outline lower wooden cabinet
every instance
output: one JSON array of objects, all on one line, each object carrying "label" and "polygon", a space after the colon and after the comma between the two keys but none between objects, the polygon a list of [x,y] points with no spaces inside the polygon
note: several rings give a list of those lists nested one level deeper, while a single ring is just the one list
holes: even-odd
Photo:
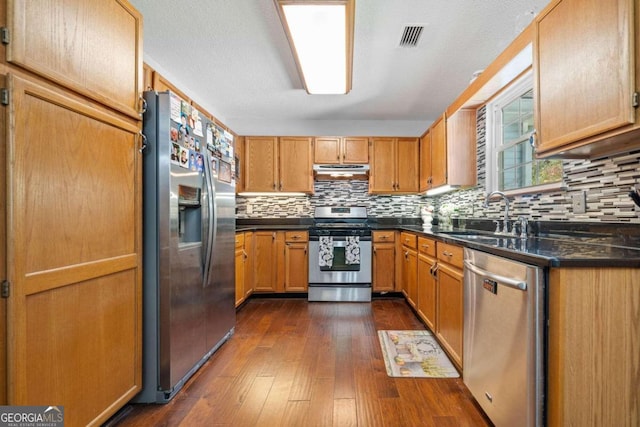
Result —
[{"label": "lower wooden cabinet", "polygon": [[417,236],[410,233],[402,232],[401,235],[402,250],[401,254],[402,260],[402,290],[409,303],[413,308],[417,308],[417,281],[418,257],[416,248],[417,246]]},{"label": "lower wooden cabinet", "polygon": [[391,230],[372,231],[373,256],[372,265],[372,288],[373,292],[390,292],[395,291],[395,276],[396,272],[395,265],[395,255],[396,251],[395,242],[395,231]]},{"label": "lower wooden cabinet", "polygon": [[253,252],[253,232],[244,232],[242,233],[236,233],[235,242],[235,305],[237,307],[249,297],[253,291],[253,260],[252,256]]},{"label": "lower wooden cabinet", "polygon": [[308,233],[305,231],[292,231],[290,232],[285,232],[284,261],[284,288],[285,292],[308,292]]},{"label": "lower wooden cabinet", "polygon": [[422,237],[418,237],[418,244],[419,252],[418,256],[417,299],[417,312],[420,317],[432,331],[436,332],[437,286],[435,269],[437,264],[435,259],[436,241]]},{"label": "lower wooden cabinet", "polygon": [[276,292],[279,290],[278,281],[278,241],[283,241],[284,236],[276,231],[255,231],[253,241],[253,258],[254,292]]},{"label": "lower wooden cabinet", "polygon": [[437,248],[438,263],[436,272],[437,280],[436,335],[454,363],[461,369],[463,362],[462,358],[463,344],[463,274],[462,270],[463,254],[463,248],[438,241]]}]

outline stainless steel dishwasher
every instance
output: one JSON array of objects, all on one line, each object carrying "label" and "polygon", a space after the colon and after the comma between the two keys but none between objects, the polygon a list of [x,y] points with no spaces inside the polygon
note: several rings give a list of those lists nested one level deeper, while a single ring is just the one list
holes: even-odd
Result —
[{"label": "stainless steel dishwasher", "polygon": [[464,248],[464,330],[463,353],[463,381],[496,427],[507,426],[526,426],[533,427],[543,425],[544,382],[543,377],[543,354],[544,273],[543,269],[478,251]]}]

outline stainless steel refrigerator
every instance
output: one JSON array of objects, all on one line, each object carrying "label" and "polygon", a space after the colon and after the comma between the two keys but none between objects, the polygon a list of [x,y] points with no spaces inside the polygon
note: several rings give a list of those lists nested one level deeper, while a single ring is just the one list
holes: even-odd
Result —
[{"label": "stainless steel refrigerator", "polygon": [[233,143],[229,135],[173,93],[144,92],[146,107],[143,119],[143,132],[146,139],[143,154],[144,197],[143,202],[144,257],[143,266],[143,390],[133,401],[167,403],[200,367],[233,333],[235,324],[235,306],[234,293],[235,171]]}]

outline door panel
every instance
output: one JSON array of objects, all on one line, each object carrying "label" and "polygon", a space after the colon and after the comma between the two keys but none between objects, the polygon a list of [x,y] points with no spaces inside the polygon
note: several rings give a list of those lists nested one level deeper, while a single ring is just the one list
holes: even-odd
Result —
[{"label": "door panel", "polygon": [[8,171],[8,277],[11,284],[11,295],[8,301],[8,403],[14,405],[58,403],[64,405],[69,425],[82,425],[103,421],[115,411],[114,402],[125,403],[138,391],[141,383],[141,302],[140,247],[141,169],[136,137],[138,126],[69,98],[66,93],[10,76],[8,80],[11,104],[7,110],[12,124],[8,138],[8,155],[12,159]]},{"label": "door panel", "polygon": [[7,46],[7,60],[112,107],[135,118],[139,118],[137,105],[142,79],[142,59],[141,40],[142,16],[124,0],[99,1],[67,0],[56,2],[20,0],[9,0],[7,12],[11,41]]},{"label": "door panel", "polygon": [[312,156],[312,138],[301,138],[283,137],[279,139],[279,162],[280,168],[279,175],[280,179],[279,184],[279,191],[305,192],[309,193],[313,193],[313,184],[312,167],[313,163]]},{"label": "door panel", "polygon": [[369,190],[371,193],[378,192],[391,192],[395,191],[396,185],[396,146],[394,138],[374,138],[372,142],[372,146],[371,167],[369,183]]},{"label": "door panel", "polygon": [[418,140],[413,138],[399,138],[397,141],[398,160],[397,165],[397,191],[404,192],[417,192],[419,189],[419,147]]}]

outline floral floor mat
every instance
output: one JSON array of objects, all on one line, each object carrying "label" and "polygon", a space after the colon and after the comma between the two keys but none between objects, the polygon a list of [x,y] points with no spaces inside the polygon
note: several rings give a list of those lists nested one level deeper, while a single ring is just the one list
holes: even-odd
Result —
[{"label": "floral floor mat", "polygon": [[407,330],[403,331],[391,330],[379,330],[378,334],[385,362],[387,372],[390,377],[412,377],[435,378],[457,378],[459,374],[431,333],[426,330]]}]

